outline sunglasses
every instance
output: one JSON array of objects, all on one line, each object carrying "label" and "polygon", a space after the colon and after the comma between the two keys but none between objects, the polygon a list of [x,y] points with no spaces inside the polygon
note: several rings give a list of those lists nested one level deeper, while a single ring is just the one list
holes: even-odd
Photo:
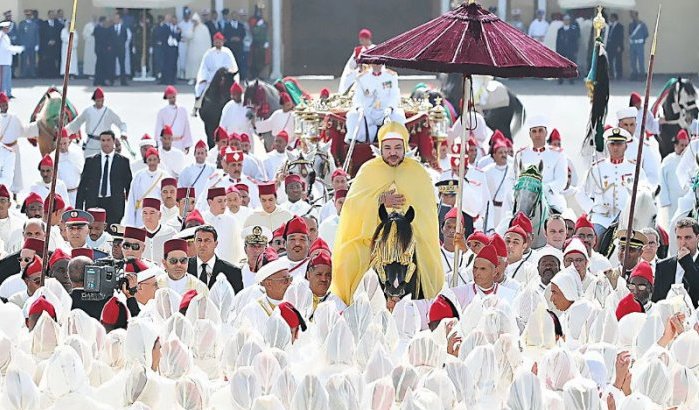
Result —
[{"label": "sunglasses", "polygon": [[644,284],[638,284],[628,283],[627,286],[627,288],[631,291],[635,290],[633,289],[637,289],[640,291],[644,291],[646,290],[648,286]]},{"label": "sunglasses", "polygon": [[169,264],[173,265],[178,263],[181,264],[187,264],[190,258],[184,257],[181,258],[169,258],[168,260]]},{"label": "sunglasses", "polygon": [[41,283],[41,278],[39,277],[31,279],[29,278],[25,279],[37,285],[40,285]]},{"label": "sunglasses", "polygon": [[18,260],[21,264],[22,262],[29,263],[31,262],[35,259],[32,257],[24,257],[18,256]]},{"label": "sunglasses", "polygon": [[123,244],[122,242],[122,247],[125,249],[130,249],[136,251],[140,250],[141,249],[141,245],[137,243],[124,242]]}]

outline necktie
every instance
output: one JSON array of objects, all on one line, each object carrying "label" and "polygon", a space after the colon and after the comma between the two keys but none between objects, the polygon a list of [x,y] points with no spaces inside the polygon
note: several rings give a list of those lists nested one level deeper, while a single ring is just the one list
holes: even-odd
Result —
[{"label": "necktie", "polygon": [[208,278],[207,269],[207,265],[206,263],[202,263],[201,268],[202,268],[201,273],[200,280],[204,283],[208,285]]},{"label": "necktie", "polygon": [[105,155],[105,160],[104,167],[102,173],[102,179],[100,192],[100,196],[102,197],[106,197],[107,195],[108,178],[109,168],[109,155]]}]

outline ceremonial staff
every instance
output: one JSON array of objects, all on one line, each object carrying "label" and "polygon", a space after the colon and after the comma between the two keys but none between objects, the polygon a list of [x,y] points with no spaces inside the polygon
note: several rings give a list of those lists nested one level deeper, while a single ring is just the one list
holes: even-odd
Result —
[{"label": "ceremonial staff", "polygon": [[[661,13],[661,4],[659,4],[651,48],[648,66],[642,117],[640,128],[638,148],[635,167],[634,179],[629,214],[628,225],[626,233],[625,244],[625,249],[628,249],[632,234],[634,210],[636,202],[640,171],[642,162],[642,155],[645,135],[645,128],[649,103],[649,97],[652,80],[655,56],[658,30]],[[626,251],[624,263],[625,267],[629,256]]]},{"label": "ceremonial staff", "polygon": [[49,194],[47,195],[48,207],[45,211],[47,214],[46,229],[43,253],[42,261],[41,286],[43,286],[48,270],[50,236],[52,224],[52,215],[54,211],[54,201],[59,162],[60,154],[60,150],[58,146],[59,139],[65,122],[65,111],[67,99],[67,94],[73,45],[77,7],[77,0],[73,0],[72,11],[69,30],[69,36],[62,91],[59,117],[57,126],[55,132],[54,140],[56,147],[54,155],[53,172]]}]

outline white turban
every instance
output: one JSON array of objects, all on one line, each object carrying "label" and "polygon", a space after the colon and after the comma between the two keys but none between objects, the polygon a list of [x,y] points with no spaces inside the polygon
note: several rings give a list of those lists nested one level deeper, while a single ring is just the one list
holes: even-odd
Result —
[{"label": "white turban", "polygon": [[255,282],[259,283],[263,281],[276,273],[284,270],[289,269],[289,263],[284,259],[276,259],[262,266],[257,272],[255,276]]},{"label": "white turban", "polygon": [[164,342],[161,347],[160,373],[167,378],[175,380],[187,374],[192,367],[193,362],[191,354],[185,345],[176,337],[174,336]]},{"label": "white turban", "polygon": [[14,368],[9,370],[5,376],[4,383],[4,390],[2,396],[1,395],[3,404],[7,410],[38,410],[40,407],[40,393],[31,376],[23,369]]},{"label": "white turban", "polygon": [[571,302],[574,302],[582,296],[582,282],[580,276],[572,265],[563,269],[552,278],[551,283],[557,285],[567,300]]},{"label": "white turban", "polygon": [[[391,377],[396,395],[395,400],[399,403],[403,401],[407,392],[415,389],[417,385],[419,376],[416,370],[411,366],[406,364],[397,366],[391,371]],[[457,363],[459,363],[463,365],[462,361]],[[462,367],[466,370],[465,366]]]},{"label": "white turban", "polygon": [[198,378],[190,376],[186,376],[177,380],[175,387],[177,404],[185,410],[201,410],[207,408],[208,395],[207,389],[202,380]]},{"label": "white turban", "polygon": [[158,334],[152,324],[144,320],[131,320],[126,333],[124,353],[127,363],[140,363],[148,368],[152,368],[152,361],[153,357],[152,353],[155,343],[158,338]]},{"label": "white turban", "polygon": [[452,382],[449,378],[445,370],[441,369],[434,369],[427,374],[424,380],[424,387],[429,390],[433,391],[440,398],[445,409],[449,409],[453,408],[456,402],[456,391]]},{"label": "white turban", "polygon": [[579,376],[579,372],[574,358],[570,351],[559,348],[554,348],[546,353],[542,362],[539,366],[539,376],[546,384],[547,388],[556,391],[562,391],[565,383]]},{"label": "white turban", "polygon": [[351,331],[344,318],[342,318],[336,322],[335,325],[328,335],[324,345],[325,354],[327,362],[331,365],[336,364],[343,364],[352,365],[355,349],[354,340]]},{"label": "white turban", "polygon": [[508,410],[535,410],[544,408],[544,402],[542,388],[540,381],[532,372],[526,369],[521,369],[515,376],[509,391],[507,401]]},{"label": "white turban", "polygon": [[329,408],[329,400],[327,391],[317,376],[306,374],[298,386],[291,402],[290,410],[325,410]]},{"label": "white turban", "polygon": [[247,366],[245,367],[240,367],[233,375],[229,383],[230,392],[233,400],[232,404],[234,409],[249,409],[254,401],[260,394],[260,389],[258,381],[253,369]]},{"label": "white turban", "polygon": [[70,346],[57,346],[53,354],[48,360],[40,385],[41,390],[55,400],[71,393],[78,392],[87,387],[89,383],[79,356]]},{"label": "white turban", "polygon": [[616,112],[617,118],[619,121],[626,118],[632,118],[636,119],[636,118],[638,114],[638,109],[635,107],[624,107]]},{"label": "white turban", "polygon": [[670,398],[672,386],[670,378],[670,374],[667,368],[659,358],[651,358],[643,361],[646,363],[641,363],[640,368],[635,372],[633,372],[632,383],[631,387],[633,391],[646,395],[656,404],[664,407]]},{"label": "white turban", "polygon": [[564,385],[563,394],[564,405],[567,410],[602,410],[602,406],[596,384],[591,380],[580,377],[569,381]]},{"label": "white turban", "polygon": [[333,374],[326,383],[326,388],[329,398],[329,408],[338,409],[359,410],[359,394],[356,390],[348,375],[341,373],[337,374]]},{"label": "white turban", "polygon": [[690,330],[685,332],[684,332],[677,337],[673,343],[670,349],[676,361],[680,364],[695,371],[699,368],[699,334],[695,331]]}]

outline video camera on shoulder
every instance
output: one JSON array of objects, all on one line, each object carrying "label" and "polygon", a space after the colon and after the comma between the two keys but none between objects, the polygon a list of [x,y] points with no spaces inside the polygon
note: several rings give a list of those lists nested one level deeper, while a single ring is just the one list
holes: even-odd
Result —
[{"label": "video camera on shoulder", "polygon": [[[113,296],[115,290],[119,292],[122,288],[123,283],[129,285],[123,268],[125,264],[123,260],[118,261],[111,258],[97,259],[93,264],[85,267],[84,276],[84,289],[83,300],[94,300],[98,301],[107,299]],[[136,293],[136,289],[129,289],[132,293]]]}]

